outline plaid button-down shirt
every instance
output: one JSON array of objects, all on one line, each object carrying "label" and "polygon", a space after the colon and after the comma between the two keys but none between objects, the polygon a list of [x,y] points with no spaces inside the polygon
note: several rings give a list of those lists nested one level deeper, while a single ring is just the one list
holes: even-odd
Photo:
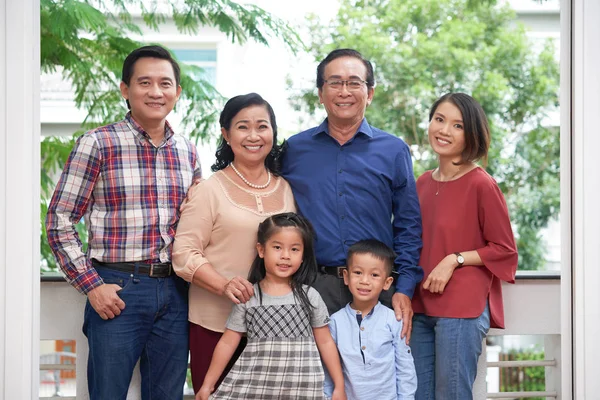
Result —
[{"label": "plaid button-down shirt", "polygon": [[[164,141],[158,146],[153,145],[148,134],[133,119],[129,113],[124,120],[89,131],[78,139],[65,166],[50,203],[46,219],[48,241],[68,281],[83,294],[104,283],[91,264],[91,258],[104,262],[125,262],[151,260],[158,262],[170,262],[172,245],[179,216],[179,207],[193,182],[202,176],[196,149],[190,141],[179,135],[175,135],[170,125],[166,123]],[[82,250],[82,244],[74,226],[83,216],[88,230],[88,249],[85,255]]]}]

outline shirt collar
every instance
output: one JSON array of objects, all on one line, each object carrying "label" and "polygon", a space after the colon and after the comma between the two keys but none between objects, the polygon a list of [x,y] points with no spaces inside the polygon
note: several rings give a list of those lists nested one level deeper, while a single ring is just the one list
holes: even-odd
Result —
[{"label": "shirt collar", "polygon": [[[132,116],[130,110],[125,117],[126,120],[130,125],[133,129],[135,134],[141,141],[150,143],[150,137],[148,133],[144,129]],[[168,121],[165,121],[165,137],[163,141],[159,147],[166,145],[171,145],[173,141],[174,132]]]},{"label": "shirt collar", "polygon": [[[373,137],[373,133],[371,127],[368,123],[366,117],[364,117],[358,129],[353,138],[359,133],[363,134],[371,138]],[[325,119],[315,130],[312,135],[313,136],[324,133],[329,135],[328,122],[328,118]]]},{"label": "shirt collar", "polygon": [[[345,308],[348,313],[354,318],[356,317],[357,311],[352,308],[350,304],[352,303],[350,301],[346,306]],[[376,305],[373,308],[366,316],[364,315],[363,314],[363,319],[374,314],[375,310],[381,306],[381,302],[378,301]]]}]

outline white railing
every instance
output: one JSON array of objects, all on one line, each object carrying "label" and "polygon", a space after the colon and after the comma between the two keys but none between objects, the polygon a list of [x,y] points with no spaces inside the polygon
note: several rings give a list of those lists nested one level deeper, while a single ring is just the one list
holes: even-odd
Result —
[{"label": "white railing", "polygon": [[[503,284],[506,330],[490,329],[489,336],[516,335],[543,335],[545,360],[499,361],[487,362],[485,350],[480,359],[478,369],[478,377],[474,386],[474,392],[476,400],[489,399],[507,399],[541,397],[549,399],[561,399],[561,390],[560,371],[561,366],[560,331],[560,281],[559,276],[552,277],[538,273],[519,273],[515,285]],[[541,366],[545,367],[545,391],[491,393],[487,393],[486,377],[488,368],[528,367]]]},{"label": "white railing", "polygon": [[[83,319],[83,313],[86,297],[81,295],[61,278],[48,281],[42,278],[41,288],[40,321],[40,340],[76,340],[76,363],[74,367],[76,373],[75,396],[43,397],[45,400],[54,398],[64,400],[89,400],[87,389],[87,366],[86,362],[88,354],[87,340],[82,331]],[[128,393],[127,400],[136,400],[141,399],[140,392],[141,378],[139,374],[139,367],[136,368]],[[57,369],[74,370],[72,365],[54,368],[55,364],[51,365],[45,363],[39,366],[41,371],[51,371]],[[184,399],[193,399],[195,396],[185,396]]]},{"label": "white railing", "polygon": [[[560,280],[520,276],[515,285],[503,285],[505,304],[506,330],[491,329],[490,335],[544,335],[545,360],[501,361],[487,362],[485,350],[480,359],[478,370],[478,378],[474,387],[474,396],[476,400],[491,399],[512,399],[520,397],[545,397],[549,399],[561,399],[560,371],[561,365],[560,354]],[[85,298],[63,281],[52,282],[43,281],[41,287],[40,340],[52,340],[67,339],[76,341],[76,395],[72,397],[59,397],[63,400],[70,399],[77,400],[88,399],[87,389],[86,368],[87,352],[86,339],[81,330]],[[486,377],[488,368],[524,367],[541,366],[545,367],[545,391],[500,393],[487,393]],[[127,398],[132,400],[140,398],[139,392],[140,380],[139,373],[135,373]],[[42,367],[45,370],[59,369],[45,363]],[[73,365],[59,368],[73,369]]]}]

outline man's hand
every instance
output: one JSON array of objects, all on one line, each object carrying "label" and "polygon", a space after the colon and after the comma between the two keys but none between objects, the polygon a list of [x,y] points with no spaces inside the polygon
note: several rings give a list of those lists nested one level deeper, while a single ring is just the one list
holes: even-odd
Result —
[{"label": "man's hand", "polygon": [[409,345],[411,335],[412,327],[412,322],[413,312],[412,308],[411,299],[406,295],[398,292],[393,295],[392,300],[392,304],[396,317],[398,321],[402,320],[403,324],[401,334],[401,339],[404,339],[406,336],[406,344]]},{"label": "man's hand", "polygon": [[119,297],[117,293],[122,288],[118,285],[114,284],[104,284],[91,290],[87,295],[91,305],[101,318],[105,320],[114,318],[120,314],[125,307],[124,301]]}]

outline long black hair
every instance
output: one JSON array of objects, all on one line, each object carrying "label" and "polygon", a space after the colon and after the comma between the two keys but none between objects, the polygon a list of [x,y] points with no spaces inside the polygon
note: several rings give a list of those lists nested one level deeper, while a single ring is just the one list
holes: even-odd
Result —
[{"label": "long black hair", "polygon": [[[301,235],[304,247],[303,254],[303,260],[298,270],[292,275],[290,284],[295,297],[300,300],[303,307],[307,310],[314,308],[302,286],[312,284],[316,278],[317,274],[317,263],[314,248],[314,230],[308,219],[291,212],[277,214],[267,218],[259,225],[257,237],[258,243],[264,246],[271,236],[282,228],[289,227],[293,227],[297,229]],[[264,279],[266,275],[266,271],[264,259],[257,255],[250,269],[248,280],[252,283],[258,283]],[[260,286],[258,284],[258,293],[260,302],[262,303],[262,294]]]},{"label": "long black hair", "polygon": [[[257,93],[250,93],[248,94],[235,96],[227,101],[220,115],[219,123],[221,127],[227,131],[230,130],[233,118],[241,111],[246,108],[253,106],[264,106],[269,114],[270,122],[273,132],[273,146],[270,152],[265,159],[265,167],[274,175],[279,175],[280,169],[280,158],[282,151],[282,145],[278,145],[277,140],[277,125],[274,111],[270,104]],[[224,137],[221,137],[215,154],[216,158],[216,162],[211,167],[212,172],[216,172],[225,168],[234,160],[234,153]]]}]

